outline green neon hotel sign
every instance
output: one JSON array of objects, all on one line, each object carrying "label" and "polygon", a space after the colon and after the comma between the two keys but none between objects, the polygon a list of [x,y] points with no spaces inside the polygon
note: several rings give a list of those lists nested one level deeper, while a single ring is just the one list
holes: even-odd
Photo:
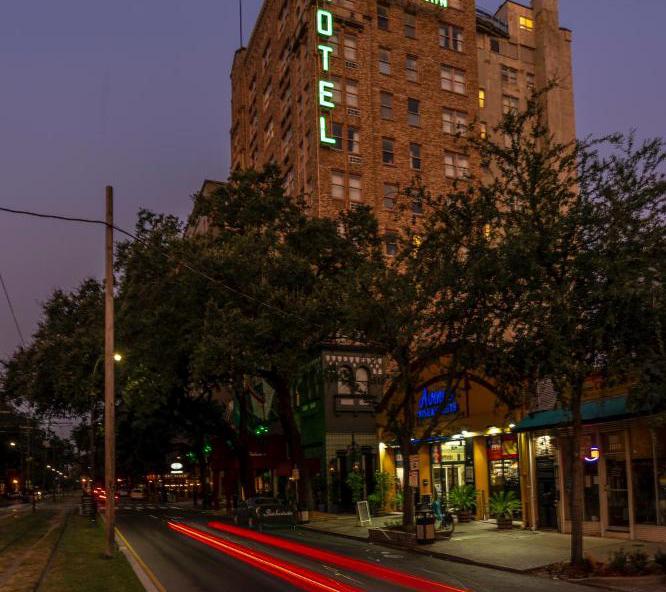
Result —
[{"label": "green neon hotel sign", "polygon": [[[326,76],[330,73],[331,59],[333,48],[328,42],[334,33],[334,17],[331,11],[318,7],[316,13],[316,30],[319,39],[317,49],[320,60],[322,76]],[[328,134],[329,124],[325,110],[329,111],[335,108],[334,97],[334,83],[322,77],[318,82],[318,101],[320,109],[319,122],[320,142],[327,145],[334,145],[337,141]],[[423,2],[444,8],[448,8],[448,0],[423,0]],[[329,4],[332,0],[322,0]]]}]

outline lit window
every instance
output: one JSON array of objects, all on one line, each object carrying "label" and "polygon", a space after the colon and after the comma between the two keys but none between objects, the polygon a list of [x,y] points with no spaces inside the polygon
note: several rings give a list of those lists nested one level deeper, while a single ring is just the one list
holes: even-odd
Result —
[{"label": "lit window", "polygon": [[386,254],[389,256],[393,256],[397,255],[398,250],[397,241],[397,237],[393,234],[388,234],[385,236]]},{"label": "lit window", "polygon": [[385,4],[377,4],[377,16],[378,28],[384,30],[388,30],[389,26],[389,7]]},{"label": "lit window", "polygon": [[333,171],[331,174],[331,196],[333,199],[344,200],[345,189],[344,188],[344,177],[343,173]]},{"label": "lit window", "polygon": [[384,183],[383,188],[383,201],[384,209],[390,210],[394,209],[396,196],[398,192],[398,186],[393,184]]},{"label": "lit window", "polygon": [[358,107],[358,84],[356,81],[348,80],[346,82],[346,104],[351,107]]},{"label": "lit window", "polygon": [[418,80],[417,61],[417,57],[412,55],[407,55],[405,64],[406,76],[407,80],[415,82]]},{"label": "lit window", "polygon": [[342,79],[337,76],[332,76],[333,87],[332,92],[333,96],[331,101],[336,104],[342,104]]},{"label": "lit window", "polygon": [[512,113],[517,111],[519,107],[519,98],[508,95],[502,95],[502,110],[504,114]]},{"label": "lit window", "polygon": [[382,138],[382,162],[385,164],[394,164],[394,140],[387,138]]},{"label": "lit window", "polygon": [[367,369],[363,367],[358,367],[355,374],[356,388],[356,392],[360,395],[365,395],[368,393],[369,373]]},{"label": "lit window", "polygon": [[410,165],[412,170],[421,170],[421,145],[414,143],[410,143],[409,149],[410,153]]},{"label": "lit window", "polygon": [[483,139],[487,139],[487,124],[483,122],[479,122],[479,136]]},{"label": "lit window", "polygon": [[441,89],[461,94],[465,94],[466,90],[465,73],[464,71],[450,66],[443,65],[440,72],[441,80]]},{"label": "lit window", "polygon": [[382,119],[392,119],[392,101],[393,95],[389,93],[381,91],[380,95],[381,115]]},{"label": "lit window", "polygon": [[383,74],[389,75],[391,74],[390,55],[391,53],[389,49],[380,48],[378,53],[379,57],[379,72]]},{"label": "lit window", "polygon": [[349,175],[349,198],[351,202],[361,202],[362,197],[361,190],[361,177],[358,175]]},{"label": "lit window", "polygon": [[479,107],[481,109],[485,108],[486,102],[486,93],[484,89],[480,88],[478,93]]},{"label": "lit window", "polygon": [[348,135],[347,133],[348,141],[348,152],[355,154],[360,153],[360,133],[358,129],[352,127],[348,127]]},{"label": "lit window", "polygon": [[443,114],[443,132],[449,134],[455,134],[459,133],[464,134],[467,126],[467,116],[465,112],[458,111],[450,109],[444,109]]},{"label": "lit window", "polygon": [[406,37],[411,38],[416,38],[416,14],[409,12],[405,12],[404,19],[404,33]]},{"label": "lit window", "polygon": [[534,23],[532,19],[528,17],[523,16],[519,16],[519,23],[520,29],[531,31],[534,29]]},{"label": "lit window", "polygon": [[420,126],[420,101],[416,99],[412,98],[408,98],[408,121],[409,125],[414,126]]},{"label": "lit window", "polygon": [[344,40],[344,56],[346,60],[355,61],[357,58],[357,42],[356,37],[345,35]]}]

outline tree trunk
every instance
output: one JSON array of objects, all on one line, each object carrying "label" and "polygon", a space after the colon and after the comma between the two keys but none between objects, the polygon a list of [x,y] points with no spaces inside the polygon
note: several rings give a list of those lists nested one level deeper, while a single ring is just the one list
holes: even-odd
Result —
[{"label": "tree trunk", "polygon": [[210,498],[208,490],[207,481],[207,474],[208,472],[206,459],[204,455],[200,455],[199,458],[200,483],[202,500],[202,507],[207,510],[210,506]]},{"label": "tree trunk", "polygon": [[242,380],[242,376],[235,378],[234,383],[235,396],[239,406],[239,434],[238,438],[239,446],[238,450],[239,472],[240,483],[243,489],[243,493],[246,499],[255,495],[255,485],[250,454],[249,418],[250,414],[248,407],[247,393],[243,387]]},{"label": "tree trunk", "polygon": [[571,399],[572,427],[571,448],[569,462],[571,481],[571,489],[569,497],[571,526],[571,565],[576,566],[582,566],[584,561],[583,552],[583,506],[584,502],[583,493],[583,467],[580,455],[582,428],[582,413],[581,406],[583,381],[578,381],[574,386]]},{"label": "tree trunk", "polygon": [[301,436],[294,413],[291,398],[291,392],[288,382],[281,378],[274,378],[271,385],[275,392],[277,399],[280,420],[289,445],[291,457],[294,464],[299,469],[300,477],[298,485],[299,495],[299,502],[309,509],[313,508],[313,497],[312,484],[302,445]]},{"label": "tree trunk", "polygon": [[96,431],[95,427],[96,423],[96,400],[93,400],[93,402],[90,413],[90,432],[89,436],[90,440],[90,489],[91,493],[95,486],[96,474]]}]

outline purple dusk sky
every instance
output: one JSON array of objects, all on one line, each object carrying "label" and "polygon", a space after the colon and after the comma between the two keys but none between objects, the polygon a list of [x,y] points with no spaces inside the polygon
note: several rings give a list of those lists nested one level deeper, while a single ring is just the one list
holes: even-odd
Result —
[{"label": "purple dusk sky", "polygon": [[[27,0],[1,3],[0,18],[0,204],[4,206],[87,217],[103,217],[104,185],[115,186],[117,224],[131,229],[139,206],[186,217],[191,205],[190,196],[205,178],[225,179],[229,162],[230,94],[229,74],[234,51],[239,45],[237,0],[115,0],[109,3],[86,0]],[[664,74],[666,2],[662,0],[561,0],[561,24],[573,30],[578,136],[637,128],[641,136],[666,135],[664,100],[666,81]],[[29,339],[39,317],[40,305],[55,287],[73,288],[86,276],[102,277],[103,234],[101,228],[24,218],[0,213],[0,270],[11,293],[22,330]],[[0,294],[0,357],[9,355],[19,343],[4,297]],[[244,0],[246,40],[262,0]],[[478,0],[479,7],[494,10],[501,0]]]}]

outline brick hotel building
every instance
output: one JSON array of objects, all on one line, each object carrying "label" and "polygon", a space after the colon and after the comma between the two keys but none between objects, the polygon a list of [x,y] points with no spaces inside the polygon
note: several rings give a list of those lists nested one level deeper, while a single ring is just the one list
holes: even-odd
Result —
[{"label": "brick hotel building", "polygon": [[[478,118],[482,128],[492,129],[506,110],[523,106],[530,91],[556,78],[561,86],[549,94],[547,109],[549,122],[558,139],[569,140],[575,136],[571,65],[570,32],[559,27],[558,0],[533,0],[531,8],[508,0],[492,15],[476,8],[473,0],[265,0],[248,45],[237,51],[232,68],[232,169],[259,168],[272,161],[281,166],[288,191],[304,196],[313,216],[334,216],[339,210],[363,203],[372,207],[388,237],[397,225],[412,217],[397,219],[394,212],[396,194],[418,176],[431,192],[444,191],[451,179],[465,175],[476,166],[475,154],[466,154],[455,134],[461,127]],[[413,204],[413,215],[419,215],[419,204]]]}]

